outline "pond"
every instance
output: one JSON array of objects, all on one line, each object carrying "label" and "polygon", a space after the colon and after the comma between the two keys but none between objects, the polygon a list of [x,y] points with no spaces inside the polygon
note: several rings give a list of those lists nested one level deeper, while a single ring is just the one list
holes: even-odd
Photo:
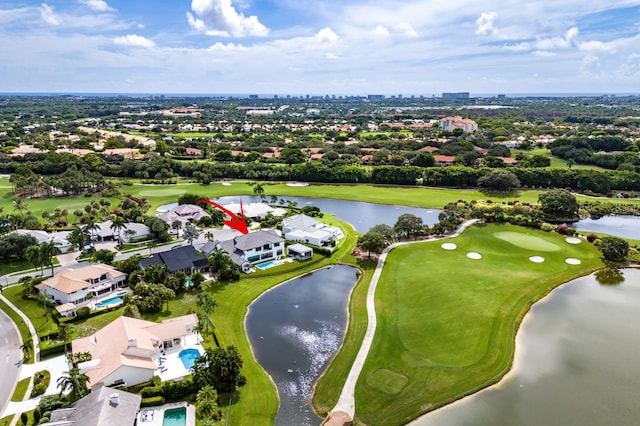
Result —
[{"label": "pond", "polygon": [[582,232],[603,233],[615,236],[633,239],[640,240],[640,217],[636,216],[619,215],[603,216],[598,219],[585,219],[569,224],[568,225]]},{"label": "pond", "polygon": [[311,274],[289,281],[263,294],[251,304],[245,323],[248,337],[257,360],[271,377],[278,389],[280,404],[275,425],[319,425],[323,419],[315,414],[311,402],[314,384],[342,343],[348,319],[347,310],[350,293],[357,280],[356,268],[341,265],[316,271]]},{"label": "pond", "polygon": [[413,426],[450,425],[627,425],[636,424],[640,418],[640,373],[640,324],[637,313],[640,307],[640,270],[624,269],[621,276],[612,271],[597,273],[600,280],[610,285],[599,284],[596,274],[578,279],[553,291],[544,302],[534,305],[517,336],[515,367],[500,384],[429,414],[414,422]]},{"label": "pond", "polygon": [[[349,223],[359,232],[365,233],[372,227],[378,224],[385,224],[393,226],[401,214],[408,213],[422,218],[424,223],[431,226],[438,222],[438,216],[441,211],[436,209],[429,209],[401,206],[376,204],[356,201],[322,198],[300,197],[279,197],[279,200],[291,201],[296,203],[300,207],[311,205],[318,207],[321,211],[333,214],[339,219]],[[243,203],[261,202],[260,196],[226,196],[228,197],[212,198],[212,200],[222,205],[236,203],[242,198]],[[177,202],[159,207],[157,211],[166,211],[177,206]]]}]

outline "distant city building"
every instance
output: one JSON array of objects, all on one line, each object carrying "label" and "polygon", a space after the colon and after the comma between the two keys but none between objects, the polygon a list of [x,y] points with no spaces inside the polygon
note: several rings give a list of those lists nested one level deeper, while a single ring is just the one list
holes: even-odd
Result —
[{"label": "distant city building", "polygon": [[368,95],[367,98],[369,100],[381,100],[385,99],[385,95]]},{"label": "distant city building", "polygon": [[475,132],[479,128],[476,122],[470,119],[464,119],[458,115],[453,117],[445,117],[439,120],[439,128],[446,131],[452,131],[456,129],[462,129],[466,133],[471,133]]},{"label": "distant city building", "polygon": [[499,99],[505,99],[506,97],[506,95],[504,94],[498,94],[497,97]]},{"label": "distant city building", "polygon": [[465,99],[469,99],[469,92],[446,92],[442,93],[442,99],[445,100],[454,100]]},{"label": "distant city building", "polygon": [[252,95],[249,95],[249,99],[258,99],[258,95],[254,95],[256,94]]}]

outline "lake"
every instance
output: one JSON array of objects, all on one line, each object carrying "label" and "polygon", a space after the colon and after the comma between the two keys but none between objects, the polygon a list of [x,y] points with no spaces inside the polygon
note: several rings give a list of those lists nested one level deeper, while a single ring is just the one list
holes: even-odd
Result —
[{"label": "lake", "polygon": [[314,413],[311,403],[313,388],[315,383],[341,345],[346,331],[349,295],[357,280],[357,269],[349,266],[340,265],[316,271],[311,274],[292,280],[274,288],[262,295],[251,304],[245,322],[248,337],[257,360],[275,382],[280,398],[280,404],[275,424],[286,426],[319,425],[323,419]]},{"label": "lake", "polygon": [[429,414],[410,424],[414,426],[457,425],[637,425],[640,415],[640,324],[638,313],[640,306],[640,270],[624,269],[621,277],[609,274],[608,282],[613,283],[623,278],[625,282],[615,285],[603,285],[592,275],[575,280],[554,290],[546,300],[533,306],[517,336],[517,367],[500,384]]},{"label": "lake", "polygon": [[619,215],[603,216],[598,219],[584,219],[573,223],[569,223],[568,225],[583,232],[602,233],[632,239],[640,240],[640,217],[636,216]]},{"label": "lake", "polygon": [[[438,222],[438,216],[441,211],[436,209],[427,209],[401,206],[376,204],[356,201],[322,198],[298,197],[279,197],[279,199],[295,202],[301,207],[311,205],[318,207],[323,212],[334,214],[339,219],[349,223],[359,232],[365,233],[372,227],[378,224],[385,224],[393,226],[401,214],[409,213],[422,218],[424,223],[431,226]],[[261,198],[257,196],[226,196],[228,197],[212,198],[212,200],[222,205],[236,203],[242,198],[243,203],[261,202]],[[177,202],[159,207],[157,211],[165,211],[178,205]]]}]

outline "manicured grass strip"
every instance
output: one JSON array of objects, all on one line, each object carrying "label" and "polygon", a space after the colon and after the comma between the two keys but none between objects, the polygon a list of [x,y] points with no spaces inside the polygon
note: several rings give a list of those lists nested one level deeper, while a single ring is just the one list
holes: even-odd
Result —
[{"label": "manicured grass strip", "polygon": [[[29,318],[39,336],[46,335],[57,330],[57,326],[51,317],[56,313],[54,312],[49,312],[45,317],[44,312],[43,305],[34,299],[22,299],[22,285],[16,285],[3,291],[4,296],[8,299]],[[18,320],[17,324],[20,324],[21,319]]]},{"label": "manicured grass strip", "polygon": [[[599,251],[591,244],[570,245],[561,235],[508,225],[484,225],[471,227],[460,236],[451,240],[457,244],[459,250],[447,251],[441,249],[441,241],[418,243],[399,247],[389,253],[376,294],[378,325],[372,348],[356,388],[356,421],[370,425],[397,425],[404,424],[421,414],[439,407],[496,382],[509,370],[514,352],[515,335],[521,320],[532,304],[558,285],[602,267]],[[535,264],[527,259],[538,252],[516,246],[495,236],[498,232],[515,232],[560,246],[561,250],[545,256],[545,263]],[[380,377],[408,378],[400,390],[401,380],[394,380],[386,387]],[[482,260],[467,259],[466,254],[471,251],[481,253]],[[565,258],[577,258],[583,262],[579,265],[567,265]]]},{"label": "manicured grass strip", "polygon": [[19,381],[17,384],[13,394],[11,400],[12,401],[18,402],[23,400],[32,377],[28,377]]}]

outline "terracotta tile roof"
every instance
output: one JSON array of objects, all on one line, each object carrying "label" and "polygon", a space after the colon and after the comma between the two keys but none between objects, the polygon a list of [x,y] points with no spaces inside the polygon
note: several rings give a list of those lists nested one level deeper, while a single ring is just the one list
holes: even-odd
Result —
[{"label": "terracotta tile roof", "polygon": [[127,275],[111,266],[102,264],[91,264],[77,269],[64,269],[52,277],[43,282],[44,286],[54,288],[60,291],[68,294],[90,287],[92,284],[86,280],[99,278],[102,274],[110,274],[112,278],[119,278]]}]

